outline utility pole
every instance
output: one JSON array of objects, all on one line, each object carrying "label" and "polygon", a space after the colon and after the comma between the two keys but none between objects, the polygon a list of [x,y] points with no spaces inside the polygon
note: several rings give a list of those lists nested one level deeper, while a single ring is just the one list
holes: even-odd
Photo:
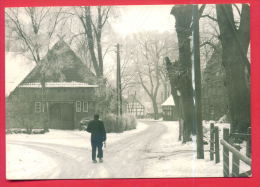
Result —
[{"label": "utility pole", "polygon": [[116,46],[117,48],[117,52],[116,50],[117,56],[117,82],[116,80],[117,84],[116,83],[117,90],[116,88],[117,92],[117,115],[120,116],[121,116],[123,112],[122,107],[122,95],[121,80],[121,72],[120,57],[120,47],[118,43]]},{"label": "utility pole", "polygon": [[197,158],[200,159],[204,159],[203,135],[202,118],[201,96],[201,80],[200,59],[200,45],[199,24],[199,16],[198,5],[193,5],[192,28],[192,78],[194,94],[195,115],[195,119],[194,119],[196,127],[196,133],[197,139],[196,137],[197,143]]}]

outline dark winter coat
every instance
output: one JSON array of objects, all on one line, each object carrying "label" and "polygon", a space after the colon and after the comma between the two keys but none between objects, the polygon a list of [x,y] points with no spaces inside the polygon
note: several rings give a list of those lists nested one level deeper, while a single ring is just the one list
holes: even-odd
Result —
[{"label": "dark winter coat", "polygon": [[88,123],[87,131],[91,133],[91,141],[100,142],[106,141],[106,133],[103,122],[99,120],[93,120]]}]

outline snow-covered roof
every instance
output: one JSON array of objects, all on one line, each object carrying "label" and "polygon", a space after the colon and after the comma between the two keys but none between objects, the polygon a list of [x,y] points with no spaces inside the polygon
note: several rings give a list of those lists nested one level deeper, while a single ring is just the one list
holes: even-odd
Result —
[{"label": "snow-covered roof", "polygon": [[[47,88],[56,88],[60,87],[73,88],[84,87],[82,88],[94,87],[92,88],[97,87],[99,86],[97,85],[90,85],[86,83],[78,82],[49,82],[45,83],[45,85]],[[41,88],[41,84],[39,83],[25,83],[21,85],[18,87],[27,88]]]},{"label": "snow-covered roof", "polygon": [[173,96],[171,95],[160,105],[163,106],[175,106],[174,99],[173,101]]},{"label": "snow-covered roof", "polygon": [[[41,63],[37,64],[33,70],[30,73],[21,83],[30,83],[41,82],[41,77],[44,72],[45,78],[46,82],[74,82],[72,81],[90,84],[96,84],[97,80],[95,75],[82,61],[64,40],[60,39],[48,52],[45,57],[42,58]],[[47,67],[49,68],[42,68]]]},{"label": "snow-covered roof", "polygon": [[6,52],[5,55],[5,89],[5,95],[8,96],[21,82],[32,70],[35,66],[35,63],[32,61],[28,60],[25,56],[18,52]]}]

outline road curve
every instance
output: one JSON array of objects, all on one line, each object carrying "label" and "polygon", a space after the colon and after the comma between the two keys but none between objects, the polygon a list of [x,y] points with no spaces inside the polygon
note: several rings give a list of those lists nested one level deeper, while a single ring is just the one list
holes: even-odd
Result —
[{"label": "road curve", "polygon": [[93,164],[91,161],[91,150],[87,149],[55,144],[33,142],[11,141],[7,143],[24,146],[39,151],[53,159],[56,163],[56,167],[51,171],[34,175],[38,179],[72,179],[95,178],[138,178],[145,177],[143,174],[145,169],[146,157],[156,144],[159,138],[167,131],[167,127],[156,121],[142,121],[148,125],[148,128],[136,134],[134,134],[128,137],[115,142],[104,149],[104,163]]}]

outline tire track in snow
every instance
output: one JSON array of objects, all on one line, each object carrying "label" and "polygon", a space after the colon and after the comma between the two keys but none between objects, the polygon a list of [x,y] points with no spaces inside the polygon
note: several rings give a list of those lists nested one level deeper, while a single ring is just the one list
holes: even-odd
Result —
[{"label": "tire track in snow", "polygon": [[[39,143],[27,142],[12,142],[11,144],[24,146],[34,150],[42,152],[44,154],[55,161],[57,165],[53,170],[48,173],[41,173],[39,170],[40,174],[35,178],[40,179],[66,179],[70,178],[74,179],[79,178],[84,178],[89,177],[85,174],[88,174],[88,169],[87,167],[83,167],[84,165],[88,166],[87,160],[85,155],[85,159],[81,156],[88,154],[88,151],[83,149],[81,150],[77,148],[68,148],[68,146],[59,146],[50,144],[42,143],[44,144]],[[77,155],[81,155],[78,158]]]},{"label": "tire track in snow", "polygon": [[48,156],[56,162],[58,166],[53,171],[40,175],[38,179],[71,179],[94,178],[137,178],[144,177],[143,174],[145,167],[145,158],[156,144],[159,138],[166,132],[167,128],[159,122],[149,121],[142,121],[150,126],[147,129],[131,136],[124,138],[109,145],[104,150],[104,163],[100,164],[93,164],[90,159],[91,157],[91,150],[84,148],[74,147],[65,145],[46,143],[19,141],[11,141],[7,143],[21,145],[39,151]]},{"label": "tire track in snow", "polygon": [[[143,172],[145,168],[145,163],[144,159],[146,155],[152,148],[156,142],[160,137],[162,135],[166,132],[167,128],[163,125],[158,122],[144,122],[150,126],[144,131],[134,136],[123,139],[105,150],[105,162],[104,169],[107,169],[107,172],[109,172],[112,178],[138,178],[143,177]],[[92,174],[95,176],[96,173]]]}]

